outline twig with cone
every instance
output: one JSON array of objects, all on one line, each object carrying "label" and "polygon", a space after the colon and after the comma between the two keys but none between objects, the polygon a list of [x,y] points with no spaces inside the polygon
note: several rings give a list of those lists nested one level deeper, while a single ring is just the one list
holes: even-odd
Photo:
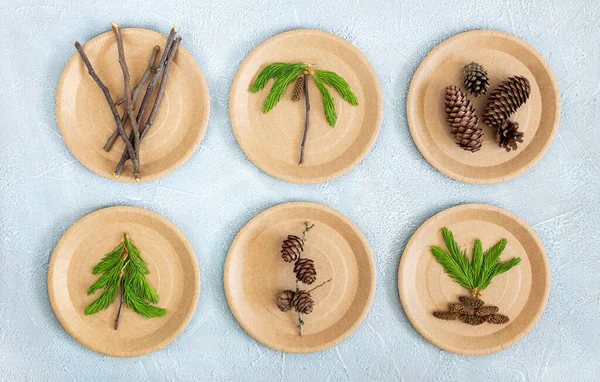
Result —
[{"label": "twig with cone", "polygon": [[306,315],[312,313],[314,305],[314,301],[310,293],[330,282],[332,279],[326,281],[309,290],[300,289],[300,283],[311,285],[316,281],[317,274],[314,261],[313,260],[302,256],[303,255],[308,232],[315,226],[309,222],[305,222],[305,227],[302,238],[295,235],[289,235],[283,242],[281,252],[282,259],[288,263],[294,263],[293,271],[296,276],[296,286],[295,290],[285,290],[279,293],[276,302],[280,311],[287,312],[293,309],[298,313],[298,323],[299,335],[303,337],[304,331],[304,325],[303,314]]}]

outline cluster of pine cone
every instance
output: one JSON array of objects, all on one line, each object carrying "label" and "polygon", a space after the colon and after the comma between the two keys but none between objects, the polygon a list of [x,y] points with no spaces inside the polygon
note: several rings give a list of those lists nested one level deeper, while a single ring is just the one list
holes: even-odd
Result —
[{"label": "cluster of pine cone", "polygon": [[509,317],[498,313],[499,309],[498,307],[490,305],[484,305],[484,302],[478,298],[467,296],[461,296],[459,299],[460,303],[449,303],[449,311],[436,311],[432,314],[437,318],[445,320],[454,320],[459,319],[465,323],[475,326],[480,325],[486,322],[494,324],[504,324],[509,321]]},{"label": "cluster of pine cone", "polygon": [[[488,101],[483,117],[483,122],[489,126],[496,129],[496,139],[500,147],[508,151],[517,150],[517,143],[522,143],[524,134],[518,130],[520,124],[509,120],[510,115],[526,102],[530,94],[531,88],[529,80],[522,76],[514,76],[501,83],[489,96]],[[451,132],[455,137],[456,144],[465,150],[475,152],[480,150],[483,142],[483,130],[479,125],[479,117],[475,109],[465,93],[461,91],[459,87],[451,85],[445,88],[445,105],[446,119],[451,128]],[[480,64],[473,62],[464,67],[463,80],[464,88],[471,94],[476,97],[486,94],[489,86],[489,81],[487,72]]]},{"label": "cluster of pine cone", "polygon": [[[293,271],[296,275],[297,280],[305,284],[309,285],[315,282],[317,273],[313,259],[311,259],[301,256],[304,251],[304,240],[294,235],[290,235],[283,242],[281,251],[281,255],[284,261],[290,263],[294,263]],[[314,303],[309,292],[304,290],[293,291],[291,290],[285,290],[277,296],[277,306],[282,312],[286,312],[294,308],[298,313],[309,314],[312,312]]]}]

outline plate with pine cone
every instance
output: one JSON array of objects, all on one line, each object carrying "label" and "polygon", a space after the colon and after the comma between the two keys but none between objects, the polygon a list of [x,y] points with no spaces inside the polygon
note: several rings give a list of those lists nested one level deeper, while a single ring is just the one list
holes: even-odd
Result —
[{"label": "plate with pine cone", "polygon": [[414,74],[409,90],[407,102],[407,119],[414,142],[426,160],[442,173],[454,179],[468,183],[483,184],[498,183],[512,179],[526,172],[541,159],[551,144],[558,129],[561,108],[558,84],[550,66],[539,52],[518,37],[503,32],[490,30],[475,30],[456,35],[441,43],[428,54]]},{"label": "plate with pine cone", "polygon": [[434,215],[419,227],[406,246],[401,259],[398,274],[398,285],[401,302],[407,317],[418,332],[435,346],[447,351],[464,355],[484,355],[501,351],[519,342],[536,324],[544,311],[550,291],[550,268],[545,248],[533,229],[517,216],[508,211],[495,206],[480,204],[467,204],[453,207]]},{"label": "plate with pine cone", "polygon": [[230,247],[225,264],[224,281],[227,300],[234,316],[247,333],[259,342],[278,351],[294,353],[313,353],[333,347],[347,338],[361,325],[371,306],[375,294],[376,276],[373,254],[365,237],[349,219],[333,209],[316,203],[297,202],[282,204],[271,208],[254,217],[238,234]]}]

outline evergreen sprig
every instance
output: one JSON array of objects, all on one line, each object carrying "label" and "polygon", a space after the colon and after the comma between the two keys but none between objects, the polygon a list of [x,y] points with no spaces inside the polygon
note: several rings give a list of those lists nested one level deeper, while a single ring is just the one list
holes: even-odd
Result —
[{"label": "evergreen sprig", "polygon": [[442,232],[448,251],[436,246],[431,246],[432,253],[443,267],[446,273],[456,282],[471,292],[473,296],[479,297],[484,289],[488,287],[494,277],[507,271],[520,263],[521,259],[517,257],[505,262],[500,262],[500,258],[508,242],[505,238],[483,253],[482,244],[479,239],[476,240],[471,261],[470,262],[465,249],[462,253],[460,248],[456,242],[453,233],[444,226]]},{"label": "evergreen sprig", "polygon": [[[121,302],[120,311],[123,303],[137,313],[147,318],[160,317],[166,314],[165,309],[150,305],[158,303],[159,299],[157,292],[149,285],[145,276],[150,273],[146,263],[142,258],[138,249],[129,239],[127,234],[124,234],[122,242],[110,252],[105,255],[102,259],[92,270],[92,274],[101,274],[97,281],[88,289],[88,296],[101,289],[105,289],[102,294],[86,308],[85,315],[91,315],[108,308],[114,301],[121,286]],[[118,313],[115,328],[118,326],[119,313]]]}]

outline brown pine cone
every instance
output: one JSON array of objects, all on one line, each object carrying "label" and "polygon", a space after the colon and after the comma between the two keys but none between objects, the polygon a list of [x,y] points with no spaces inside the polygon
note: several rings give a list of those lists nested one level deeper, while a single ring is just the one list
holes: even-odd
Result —
[{"label": "brown pine cone", "polygon": [[304,290],[299,290],[301,291],[296,292],[292,300],[292,304],[297,312],[304,314],[308,314],[312,313],[313,309],[314,302],[311,297],[310,293]]},{"label": "brown pine cone", "polygon": [[531,88],[529,80],[522,76],[514,76],[503,82],[490,94],[483,118],[485,123],[491,127],[499,127],[521,106],[526,102],[530,94]]},{"label": "brown pine cone", "polygon": [[308,285],[312,284],[316,279],[316,274],[317,274],[313,260],[308,258],[299,258],[296,262],[294,266],[294,273],[296,273],[297,280],[298,280]]},{"label": "brown pine cone", "polygon": [[497,313],[499,310],[499,308],[495,306],[483,306],[481,307],[476,309],[475,311],[475,315],[484,317]]},{"label": "brown pine cone", "polygon": [[302,75],[297,78],[293,91],[292,96],[292,101],[299,101],[301,98],[303,94],[304,86],[304,79]]},{"label": "brown pine cone", "polygon": [[461,315],[460,319],[465,323],[475,326],[483,324],[486,320],[486,318],[478,316],[470,315]]},{"label": "brown pine cone", "polygon": [[483,129],[478,126],[479,118],[472,104],[468,99],[466,94],[461,91],[457,86],[447,86],[445,92],[445,104],[446,120],[450,126],[450,130],[455,138],[455,143],[465,150],[473,152],[479,151],[481,147],[483,139]]},{"label": "brown pine cone", "polygon": [[473,62],[464,67],[463,72],[463,84],[466,90],[475,97],[479,97],[487,92],[489,85],[489,81],[487,71],[480,64]]},{"label": "brown pine cone", "polygon": [[449,307],[450,312],[457,313],[463,315],[474,315],[475,313],[475,308],[468,306],[466,306],[460,303],[451,303],[450,302]]},{"label": "brown pine cone", "polygon": [[493,314],[486,317],[485,318],[489,323],[496,324],[504,324],[509,322],[509,317],[501,314]]},{"label": "brown pine cone", "polygon": [[277,305],[280,311],[285,312],[291,310],[293,306],[292,302],[295,294],[295,292],[291,290],[284,290],[278,295],[277,300]]},{"label": "brown pine cone", "polygon": [[455,312],[445,311],[433,311],[433,316],[439,319],[446,320],[454,320],[460,317],[460,314]]},{"label": "brown pine cone", "polygon": [[469,296],[461,296],[460,295],[459,300],[463,305],[468,306],[475,308],[478,308],[484,305],[484,303],[481,299]]},{"label": "brown pine cone", "polygon": [[513,122],[507,119],[502,125],[497,128],[496,135],[497,140],[500,147],[504,147],[507,152],[517,149],[517,142],[522,144],[524,133],[519,131],[518,132],[519,126],[518,122]]},{"label": "brown pine cone", "polygon": [[294,262],[299,258],[303,251],[304,241],[298,237],[294,235],[288,235],[287,239],[283,241],[281,252],[282,257],[285,261],[289,263]]}]

